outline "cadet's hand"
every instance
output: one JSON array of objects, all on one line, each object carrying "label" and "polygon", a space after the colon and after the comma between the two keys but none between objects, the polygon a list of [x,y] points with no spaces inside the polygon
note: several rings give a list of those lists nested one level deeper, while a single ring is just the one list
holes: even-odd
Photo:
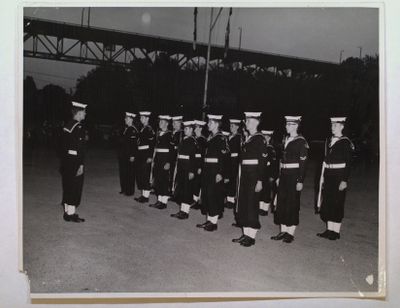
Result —
[{"label": "cadet's hand", "polygon": [[197,171],[197,174],[200,175],[202,170],[201,169],[200,167]]},{"label": "cadet's hand", "polygon": [[229,182],[229,179],[224,179],[224,182],[225,184]]},{"label": "cadet's hand", "polygon": [[255,192],[257,192],[257,193],[261,191],[262,189],[262,182],[261,181],[257,181],[257,183],[255,187]]},{"label": "cadet's hand", "polygon": [[164,166],[164,170],[169,170],[170,168],[170,163],[166,163]]},{"label": "cadet's hand", "polygon": [[188,175],[189,180],[192,180],[194,177],[194,173],[190,172]]},{"label": "cadet's hand", "polygon": [[217,174],[216,177],[216,183],[219,183],[222,179],[222,175],[221,174]]},{"label": "cadet's hand", "polygon": [[279,186],[279,178],[277,178],[276,181],[276,186]]},{"label": "cadet's hand", "polygon": [[297,183],[296,185],[296,189],[297,191],[301,191],[303,188],[303,183]]},{"label": "cadet's hand", "polygon": [[270,183],[273,183],[274,179],[275,178],[270,177],[269,180]]},{"label": "cadet's hand", "polygon": [[129,160],[130,162],[134,162],[135,158],[136,157],[130,157]]},{"label": "cadet's hand", "polygon": [[339,185],[339,191],[342,191],[346,189],[347,187],[347,182],[343,181],[341,181]]},{"label": "cadet's hand", "polygon": [[152,158],[148,158],[146,161],[146,163],[151,163],[152,162]]},{"label": "cadet's hand", "polygon": [[76,176],[81,176],[83,173],[83,165],[80,165],[77,171]]}]

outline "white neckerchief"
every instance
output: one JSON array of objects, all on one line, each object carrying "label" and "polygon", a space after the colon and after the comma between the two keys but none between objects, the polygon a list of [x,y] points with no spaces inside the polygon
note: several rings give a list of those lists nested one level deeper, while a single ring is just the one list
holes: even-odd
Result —
[{"label": "white neckerchief", "polygon": [[284,148],[286,148],[289,143],[294,140],[297,136],[292,136],[294,137],[290,136],[287,136],[285,139],[285,143]]},{"label": "white neckerchief", "polygon": [[332,136],[331,139],[329,146],[330,147],[331,147],[343,136],[335,137],[337,136]]}]

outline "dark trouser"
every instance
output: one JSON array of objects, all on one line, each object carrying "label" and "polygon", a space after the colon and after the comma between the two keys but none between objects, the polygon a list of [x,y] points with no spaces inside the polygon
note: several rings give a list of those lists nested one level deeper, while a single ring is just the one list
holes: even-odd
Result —
[{"label": "dark trouser", "polygon": [[80,204],[82,194],[84,178],[84,175],[76,176],[76,173],[79,167],[80,166],[72,165],[67,163],[61,167],[62,183],[63,194],[62,201],[63,204],[72,205],[78,207]]},{"label": "dark trouser", "polygon": [[238,195],[237,208],[236,219],[238,224],[242,227],[248,227],[256,229],[260,229],[261,226],[259,220],[259,209],[260,193],[256,193],[255,189],[257,182],[257,170],[258,166],[241,166],[241,175],[239,181],[239,191]]},{"label": "dark trouser", "polygon": [[188,170],[184,170],[179,168],[177,171],[176,180],[175,199],[178,204],[186,203],[187,204],[191,204],[193,201],[193,194],[194,178],[193,180],[189,180],[188,175],[189,175],[189,171]]},{"label": "dark trouser", "polygon": [[217,173],[214,164],[205,164],[203,171],[201,190],[201,195],[202,213],[210,216],[214,216],[222,214],[224,207],[224,200],[225,196],[224,185],[223,180],[217,183],[215,181]]},{"label": "dark trouser", "polygon": [[274,217],[274,223],[277,224],[289,226],[298,225],[299,223],[300,199],[300,193],[296,189],[298,170],[296,169],[281,169],[281,175],[279,181],[276,210]]},{"label": "dark trouser", "polygon": [[136,178],[137,186],[139,190],[146,190],[150,191],[151,188],[150,181],[151,163],[146,163],[147,157],[138,157],[138,158],[135,164],[136,172]]},{"label": "dark trouser", "polygon": [[272,184],[269,180],[269,178],[268,178],[264,180],[262,186],[263,184],[263,188],[261,192],[261,196],[260,201],[262,201],[269,204],[270,202],[271,204],[271,196],[272,188]]},{"label": "dark trouser", "polygon": [[339,191],[339,185],[343,178],[341,170],[333,170],[325,169],[323,188],[322,195],[322,201],[321,205],[320,214],[321,219],[325,222],[329,221],[338,223],[342,223],[341,222],[344,216],[344,207],[346,192],[347,190]]},{"label": "dark trouser", "polygon": [[170,194],[170,181],[169,183],[170,175],[170,170],[164,170],[164,166],[166,162],[167,161],[157,161],[157,159],[153,167],[153,185],[155,193],[158,196],[169,196]]},{"label": "dark trouser", "polygon": [[125,156],[119,156],[118,158],[119,170],[119,175],[120,181],[121,191],[127,195],[133,195],[135,191],[135,166],[134,162],[130,162],[129,157]]},{"label": "dark trouser", "polygon": [[236,196],[237,184],[237,180],[238,174],[239,164],[237,160],[233,160],[231,164],[230,169],[229,183],[227,185],[227,193],[226,193],[228,197],[234,197]]}]

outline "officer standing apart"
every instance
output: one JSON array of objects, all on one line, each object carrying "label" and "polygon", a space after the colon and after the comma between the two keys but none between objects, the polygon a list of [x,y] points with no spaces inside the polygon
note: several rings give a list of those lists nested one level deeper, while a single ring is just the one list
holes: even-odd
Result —
[{"label": "officer standing apart", "polygon": [[129,196],[133,195],[135,191],[135,173],[134,162],[137,150],[137,136],[138,132],[136,128],[133,124],[133,121],[136,115],[134,113],[126,112],[125,115],[125,127],[121,133],[118,153],[119,173],[121,190],[120,193]]},{"label": "officer standing apart", "polygon": [[204,159],[204,164],[202,172],[201,199],[202,212],[207,215],[207,220],[205,223],[196,225],[197,227],[202,228],[207,231],[213,231],[217,230],[218,217],[222,214],[224,206],[224,199],[225,195],[224,190],[224,183],[223,179],[226,178],[226,169],[229,162],[229,148],[225,138],[220,131],[222,115],[210,115],[208,117],[208,128],[211,134],[208,138],[207,147]]},{"label": "officer standing apart", "polygon": [[340,233],[341,223],[344,216],[344,206],[348,180],[350,171],[350,166],[352,154],[354,150],[354,146],[350,139],[343,135],[343,131],[346,119],[345,117],[335,117],[331,119],[331,125],[332,137],[327,139],[325,145],[325,158],[323,162],[318,200],[318,207],[320,207],[320,217],[326,224],[326,231],[316,234],[320,237],[332,240],[340,239]]},{"label": "officer standing apart", "polygon": [[294,234],[296,227],[299,223],[300,199],[300,193],[303,188],[308,150],[308,144],[304,137],[298,134],[299,124],[301,120],[301,116],[286,116],[286,129],[287,135],[283,142],[283,146],[282,157],[280,163],[280,174],[279,178],[276,182],[278,186],[277,203],[274,219],[274,223],[280,225],[280,232],[275,236],[270,237],[273,240],[282,240],[286,243],[291,243],[294,239]]},{"label": "officer standing apart", "polygon": [[86,109],[87,105],[76,102],[72,102],[72,120],[67,123],[63,128],[62,142],[63,144],[61,156],[61,163],[60,170],[62,177],[62,184],[63,192],[62,203],[64,206],[64,212],[63,219],[68,222],[73,222],[77,223],[86,221],[84,219],[79,217],[76,213],[76,208],[80,205],[82,193],[84,177],[84,155],[85,133],[81,123],[86,118]]},{"label": "officer standing apart", "polygon": [[243,228],[243,235],[239,238],[231,240],[238,243],[245,247],[249,247],[255,244],[255,237],[257,232],[261,226],[259,220],[259,206],[260,194],[263,188],[262,184],[266,167],[266,141],[263,136],[258,130],[258,126],[260,121],[261,112],[245,112],[246,122],[246,127],[249,133],[249,136],[243,145],[241,155],[239,176],[238,180],[237,207],[237,213],[236,218],[238,225]]},{"label": "officer standing apart", "polygon": [[197,143],[193,135],[193,127],[195,123],[194,121],[183,121],[184,131],[184,137],[178,147],[177,171],[175,181],[176,186],[175,189],[175,200],[180,206],[180,211],[169,216],[181,219],[187,219],[189,216],[190,206],[193,201],[193,194],[195,174],[198,169],[198,162],[196,158],[196,155],[198,151],[197,147]]},{"label": "officer standing apart", "polygon": [[203,128],[207,122],[196,120],[194,122],[195,127],[194,130],[195,139],[197,143],[197,154],[196,152],[197,169],[195,175],[193,193],[193,198],[194,204],[190,207],[196,210],[200,209],[200,204],[199,204],[201,189],[201,174],[204,162],[204,157],[206,149],[207,144],[207,140],[203,133]]},{"label": "officer standing apart", "polygon": [[149,124],[149,118],[152,112],[146,111],[139,112],[140,117],[140,121],[143,126],[139,132],[138,145],[138,150],[136,162],[136,174],[137,186],[140,191],[141,189],[141,196],[134,199],[141,203],[149,202],[150,188],[151,190],[150,180],[151,166],[154,146],[155,140],[155,134],[153,130]]},{"label": "officer standing apart", "polygon": [[273,183],[276,178],[277,174],[277,166],[276,153],[271,141],[272,137],[273,131],[263,130],[261,131],[266,141],[266,149],[267,153],[265,175],[263,181],[263,190],[261,194],[260,207],[259,214],[262,216],[267,216],[270,208],[272,196],[271,197],[272,191],[272,187]]},{"label": "officer standing apart", "polygon": [[[172,117],[172,135],[173,135],[172,139],[173,145],[173,158],[171,168],[172,171],[170,175],[170,188],[173,193],[174,191],[174,178],[176,175],[176,169],[177,155],[178,147],[183,138],[182,126],[183,116],[181,115],[177,115]],[[172,196],[173,200],[174,196]]]},{"label": "officer standing apart", "polygon": [[159,209],[166,209],[168,200],[170,193],[170,188],[169,183],[171,168],[171,162],[173,159],[173,153],[172,132],[168,130],[169,121],[171,117],[167,115],[159,115],[159,130],[157,134],[152,165],[152,180],[155,193],[157,197],[157,202],[149,206]]}]

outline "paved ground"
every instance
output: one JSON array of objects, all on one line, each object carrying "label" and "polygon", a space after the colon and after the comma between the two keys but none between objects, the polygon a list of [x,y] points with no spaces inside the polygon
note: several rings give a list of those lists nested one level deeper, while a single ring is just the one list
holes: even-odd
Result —
[{"label": "paved ground", "polygon": [[[346,216],[342,230],[342,240],[330,241],[318,238],[315,234],[324,229],[324,225],[314,213],[312,180],[313,166],[311,162],[303,194],[300,222],[294,242],[290,244],[271,241],[270,236],[278,232],[278,227],[274,225],[271,216],[261,218],[262,228],[257,237],[256,246],[245,248],[231,242],[232,238],[238,237],[241,231],[231,226],[233,214],[226,211],[217,231],[210,233],[196,228],[195,224],[205,220],[198,211],[192,211],[188,220],[179,222],[168,215],[177,211],[178,206],[170,202],[166,210],[158,210],[135,202],[132,197],[125,197],[118,194],[119,189],[116,158],[113,151],[104,149],[88,151],[83,198],[79,213],[88,220],[80,224],[67,223],[62,220],[62,212],[60,204],[61,186],[56,156],[48,151],[36,151],[31,164],[24,164],[24,230],[24,265],[29,275],[32,293],[75,292],[156,292],[285,291],[321,291],[326,292],[377,291],[378,231],[378,204],[377,171],[353,171],[346,207]],[[372,286],[366,282],[366,277],[371,274],[375,277]]]}]

